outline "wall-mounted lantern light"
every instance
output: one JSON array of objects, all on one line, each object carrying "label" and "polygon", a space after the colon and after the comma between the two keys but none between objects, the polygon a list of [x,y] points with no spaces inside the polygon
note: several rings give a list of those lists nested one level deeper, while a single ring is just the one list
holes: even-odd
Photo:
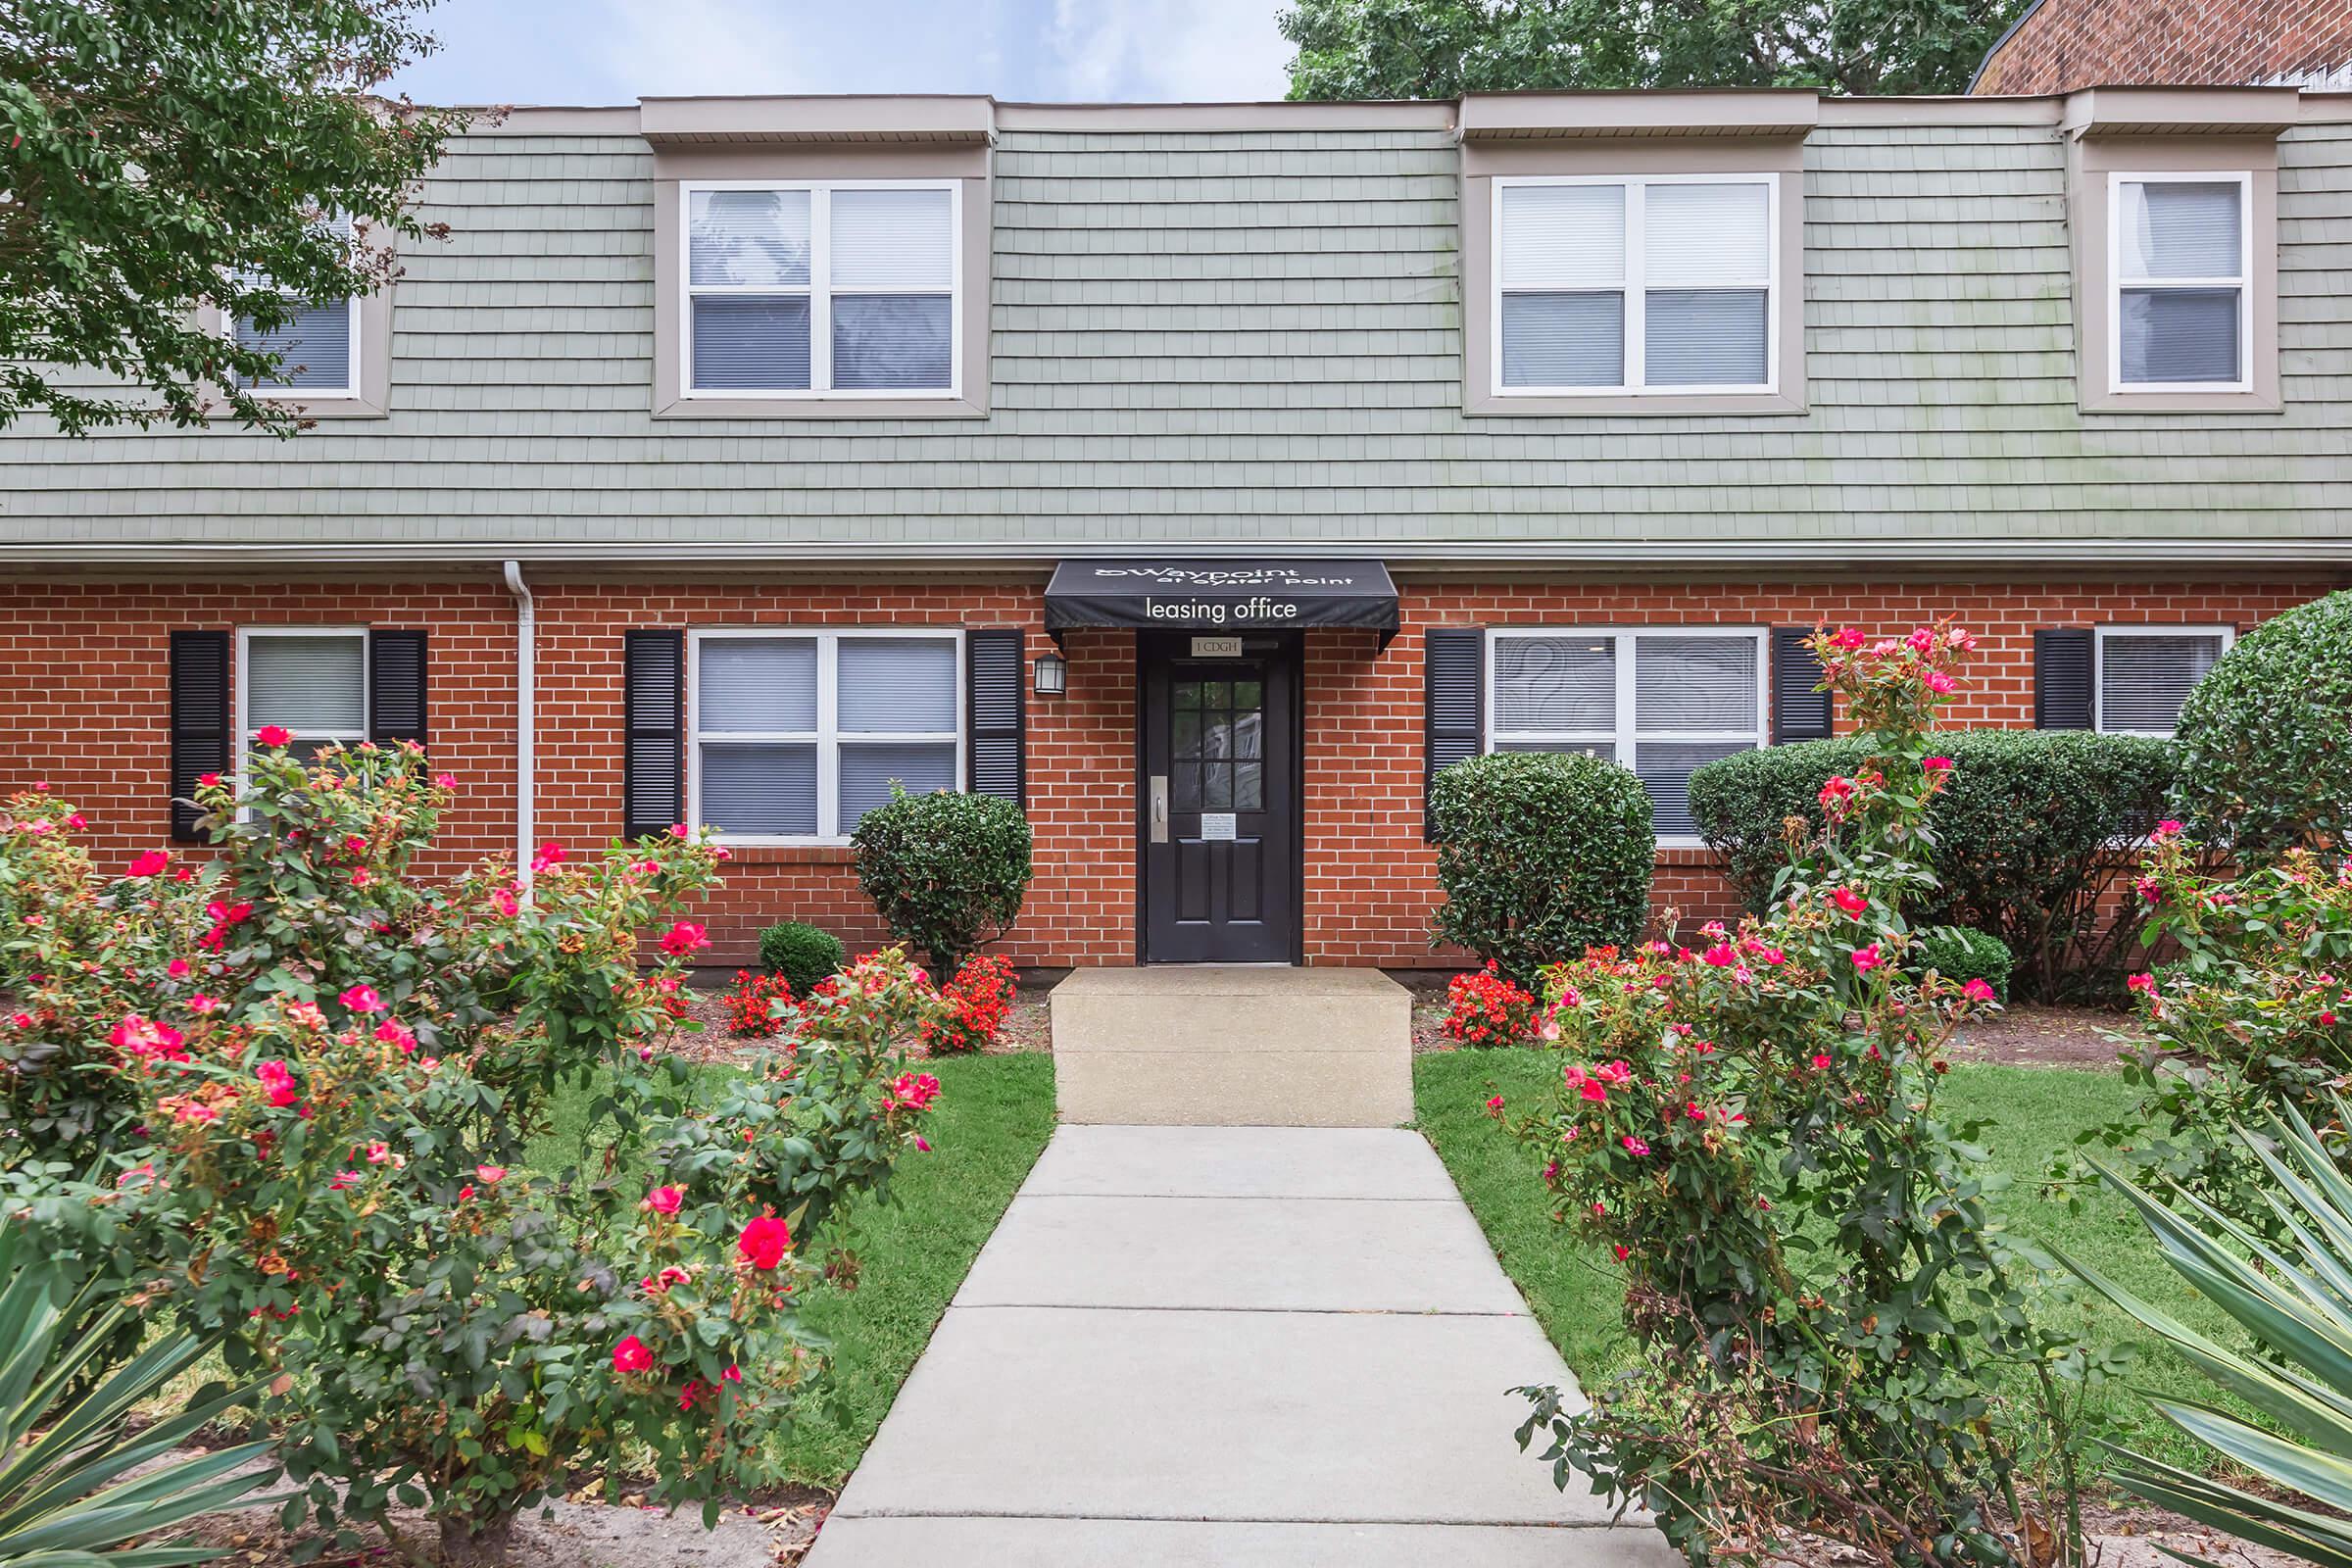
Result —
[{"label": "wall-mounted lantern light", "polygon": [[1066,686],[1066,661],[1059,655],[1048,653],[1039,655],[1034,662],[1034,691],[1037,696],[1057,698],[1065,694]]}]

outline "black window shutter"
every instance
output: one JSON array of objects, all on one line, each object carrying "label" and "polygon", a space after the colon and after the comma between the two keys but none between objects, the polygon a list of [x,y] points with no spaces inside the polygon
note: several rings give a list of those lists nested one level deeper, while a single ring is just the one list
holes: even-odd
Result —
[{"label": "black window shutter", "polygon": [[1425,836],[1433,831],[1427,808],[1430,782],[1442,767],[1479,753],[1484,750],[1485,636],[1482,628],[1430,628],[1425,634],[1425,749],[1424,820]]},{"label": "black window shutter", "polygon": [[379,744],[416,743],[419,747],[426,745],[426,633],[420,630],[376,630],[368,634],[369,738]]},{"label": "black window shutter", "polygon": [[1006,799],[1025,810],[1024,633],[1017,629],[971,629],[965,635],[968,723],[966,787],[970,792]]},{"label": "black window shutter", "polygon": [[1826,739],[1833,733],[1831,693],[1817,689],[1825,675],[1821,662],[1806,643],[1813,630],[1802,627],[1779,627],[1771,631],[1772,684],[1773,699],[1772,737],[1775,744]]},{"label": "black window shutter", "polygon": [[2034,711],[2036,728],[2060,730],[2089,730],[2094,725],[2094,633],[2088,628],[2049,628],[2034,632]]},{"label": "black window shutter", "polygon": [[634,839],[663,833],[685,818],[683,780],[684,711],[684,632],[673,630],[631,630],[624,634],[624,836]]},{"label": "black window shutter", "polygon": [[188,630],[170,634],[170,823],[172,840],[180,843],[203,842],[197,824],[201,813],[189,801],[204,774],[226,774],[231,766],[230,634],[223,630]]}]

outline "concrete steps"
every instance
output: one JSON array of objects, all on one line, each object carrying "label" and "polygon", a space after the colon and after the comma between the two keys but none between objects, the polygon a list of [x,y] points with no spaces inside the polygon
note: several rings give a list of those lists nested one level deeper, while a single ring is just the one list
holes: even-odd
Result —
[{"label": "concrete steps", "polygon": [[1394,1127],[1411,1119],[1410,993],[1376,969],[1170,966],[1079,970],[1062,981],[1050,996],[1057,1091],[1062,1121],[1084,1124],[1346,1127]]}]

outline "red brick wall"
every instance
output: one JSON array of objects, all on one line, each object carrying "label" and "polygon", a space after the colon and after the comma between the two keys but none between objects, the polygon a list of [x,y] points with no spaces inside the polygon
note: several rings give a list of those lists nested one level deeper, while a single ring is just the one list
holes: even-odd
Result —
[{"label": "red brick wall", "polygon": [[[1403,633],[1383,653],[1369,632],[1310,632],[1305,647],[1304,947],[1309,962],[1427,965],[1432,856],[1421,840],[1421,635],[1428,625],[1856,623],[1872,633],[1899,633],[1934,615],[1958,614],[1983,642],[1956,723],[2024,725],[2032,723],[2032,633],[2042,626],[2108,623],[2251,623],[2334,585],[2308,578],[2225,585],[2113,584],[1477,585],[1437,580],[1402,587]],[[265,623],[422,627],[431,635],[431,751],[463,790],[430,865],[442,869],[513,847],[514,606],[493,582],[299,586],[0,584],[1,792],[46,779],[88,810],[102,856],[124,857],[165,840],[169,632]],[[621,632],[635,625],[1024,625],[1032,657],[1047,650],[1035,585],[741,586],[552,583],[539,585],[538,839],[599,845],[620,830]],[[1029,702],[1029,789],[1039,869],[1022,919],[1005,948],[1021,963],[1051,966],[1132,962],[1136,950],[1135,651],[1129,634],[1087,631],[1070,635],[1068,696]],[[862,945],[882,936],[842,848],[741,850],[709,914],[720,963],[746,961],[758,927],[775,918],[808,918]],[[1693,919],[1728,910],[1730,893],[1699,851],[1662,855],[1657,898]]]},{"label": "red brick wall", "polygon": [[2221,84],[2320,77],[2352,64],[2352,0],[2042,0],[1987,61],[1970,91],[1981,95],[2063,92],[2097,85]]},{"label": "red brick wall", "polygon": [[42,779],[85,809],[102,862],[169,840],[169,636],[172,631],[261,625],[364,626],[426,630],[429,654],[428,724],[435,764],[459,776],[461,796],[423,868],[443,871],[514,846],[514,631],[512,604],[503,589],[477,582],[303,586],[0,584],[0,793],[13,793]]}]

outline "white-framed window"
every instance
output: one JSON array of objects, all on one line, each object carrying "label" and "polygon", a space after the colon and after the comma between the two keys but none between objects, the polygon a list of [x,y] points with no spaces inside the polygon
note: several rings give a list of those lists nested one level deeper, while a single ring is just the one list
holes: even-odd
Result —
[{"label": "white-framed window", "polygon": [[962,299],[960,183],[955,180],[807,182],[744,181],[681,182],[680,385],[684,397],[857,398],[959,395]]},{"label": "white-framed window", "polygon": [[2113,172],[2109,176],[2109,300],[2113,309],[2109,375],[2114,391],[2247,391],[2252,260],[2251,172],[2214,173]]},{"label": "white-framed window", "polygon": [[952,628],[900,627],[853,630],[698,629],[688,633],[689,819],[741,844],[845,842],[866,810],[889,800],[894,781],[915,794],[962,788],[964,725],[961,632]]},{"label": "white-framed window", "polygon": [[1769,661],[1764,628],[1496,628],[1488,635],[1487,750],[1579,752],[1614,760],[1638,774],[1651,800],[1654,830],[1661,844],[1672,847],[1698,843],[1688,806],[1689,774],[1705,763],[1767,744]]},{"label": "white-framed window", "polygon": [[2196,684],[2230,647],[2235,632],[2228,626],[2102,626],[2095,630],[2094,727],[2101,732],[2171,736],[2175,731],[2182,702]]},{"label": "white-framed window", "polygon": [[[266,333],[256,327],[251,318],[236,318],[230,324],[230,333],[241,347],[280,355],[279,368],[274,380],[251,383],[247,388],[258,397],[357,397],[362,384],[361,301],[355,297],[314,304],[283,290],[293,307],[290,319]],[[348,217],[326,220],[321,226],[338,237],[348,239],[352,231]]]},{"label": "white-framed window", "polygon": [[307,761],[331,742],[354,745],[368,739],[368,633],[366,627],[241,627],[237,633],[236,719],[239,772],[247,750],[264,728],[282,728],[292,737],[287,750]]},{"label": "white-framed window", "polygon": [[1780,175],[1769,173],[1498,178],[1494,180],[1491,354],[1497,396],[1776,391],[1779,343],[1778,214]]}]

